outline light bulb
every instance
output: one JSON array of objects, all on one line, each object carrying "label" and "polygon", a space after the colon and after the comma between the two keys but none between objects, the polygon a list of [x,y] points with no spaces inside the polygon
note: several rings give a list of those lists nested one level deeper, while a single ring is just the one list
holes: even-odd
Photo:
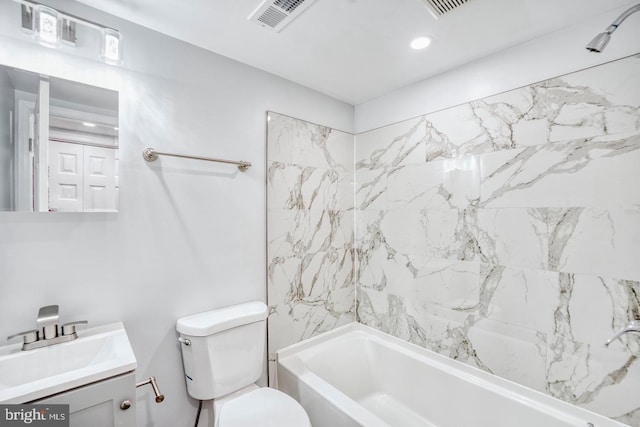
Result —
[{"label": "light bulb", "polygon": [[115,30],[107,28],[103,28],[102,31],[102,36],[101,57],[104,62],[114,65],[118,65],[122,63],[122,51],[121,36],[119,32]]},{"label": "light bulb", "polygon": [[61,17],[56,10],[42,5],[34,5],[33,22],[34,35],[38,42],[47,47],[58,47],[60,44],[60,39]]}]

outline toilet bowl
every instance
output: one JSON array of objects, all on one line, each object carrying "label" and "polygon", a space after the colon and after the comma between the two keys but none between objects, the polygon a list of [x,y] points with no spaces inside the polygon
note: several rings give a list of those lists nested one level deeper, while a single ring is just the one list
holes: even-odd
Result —
[{"label": "toilet bowl", "polygon": [[179,333],[187,388],[189,394],[194,398],[200,400],[214,400],[214,427],[311,427],[310,421],[303,407],[294,399],[282,392],[268,387],[258,387],[255,383],[262,375],[266,352],[266,328],[267,306],[260,302],[251,302],[184,317],[178,320],[176,328]]},{"label": "toilet bowl", "polygon": [[242,391],[221,399],[214,401],[215,427],[312,427],[305,411],[299,403],[284,393],[271,388],[265,387],[250,386]]}]

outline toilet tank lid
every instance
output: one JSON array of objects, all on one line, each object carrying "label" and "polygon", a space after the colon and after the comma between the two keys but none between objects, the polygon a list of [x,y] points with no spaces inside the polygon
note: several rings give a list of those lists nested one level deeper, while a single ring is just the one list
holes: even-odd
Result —
[{"label": "toilet tank lid", "polygon": [[176,328],[179,333],[192,336],[206,336],[236,327],[260,321],[264,321],[267,316],[267,307],[263,302],[255,301],[213,310],[185,317],[178,319]]}]

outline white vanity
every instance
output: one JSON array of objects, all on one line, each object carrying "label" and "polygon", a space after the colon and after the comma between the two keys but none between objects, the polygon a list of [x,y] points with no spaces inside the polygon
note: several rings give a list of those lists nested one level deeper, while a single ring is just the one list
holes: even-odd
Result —
[{"label": "white vanity", "polygon": [[22,343],[0,347],[0,403],[70,404],[70,426],[75,427],[91,426],[96,427],[132,427],[136,425],[136,414],[135,395],[136,391],[135,372],[137,362],[122,322],[79,331],[75,340],[32,350],[22,350]]}]

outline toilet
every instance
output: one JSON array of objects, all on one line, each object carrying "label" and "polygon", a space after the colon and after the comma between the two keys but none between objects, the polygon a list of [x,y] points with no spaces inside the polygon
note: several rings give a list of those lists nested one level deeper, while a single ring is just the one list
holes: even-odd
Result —
[{"label": "toilet", "polygon": [[214,427],[312,427],[305,411],[297,401],[284,393],[268,387],[258,387],[255,383],[262,375],[266,350],[266,329],[267,307],[263,302],[251,302],[179,318],[176,328],[180,337],[186,384],[189,395],[198,400],[214,400]]}]

